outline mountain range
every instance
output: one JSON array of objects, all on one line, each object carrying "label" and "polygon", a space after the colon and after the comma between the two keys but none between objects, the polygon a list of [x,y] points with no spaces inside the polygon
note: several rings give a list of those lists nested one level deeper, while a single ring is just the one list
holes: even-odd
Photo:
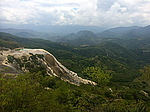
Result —
[{"label": "mountain range", "polygon": [[73,32],[69,34],[62,36],[62,34],[55,32],[57,33],[50,33],[38,32],[33,30],[23,29],[12,29],[14,28],[2,29],[1,27],[0,32],[2,32],[9,33],[16,36],[28,38],[39,38],[46,39],[52,41],[60,41],[74,40],[80,38],[84,38],[88,39],[95,38],[115,38],[130,39],[144,37],[148,37],[150,33],[150,25],[143,27],[138,26],[124,27],[120,27],[112,28],[107,30],[101,31],[98,32],[100,33],[93,33],[92,31],[86,30],[82,30],[76,33],[76,34]]},{"label": "mountain range", "polygon": [[[114,38],[99,37],[99,36],[90,31],[81,31],[78,33],[68,35],[67,38],[71,43],[59,43],[41,39],[31,38],[25,38],[16,36],[9,33],[0,32],[0,78],[2,86],[1,97],[2,95],[2,111],[32,111],[39,112],[43,111],[66,112],[81,112],[85,111],[90,112],[124,112],[128,111],[129,112],[134,111],[143,112],[150,111],[150,58],[150,40],[149,36],[143,36],[146,32],[147,26],[143,31],[142,37],[138,37],[130,39],[125,39],[116,37]],[[98,43],[90,44],[91,40]],[[82,37],[85,41],[81,41]],[[88,44],[84,42],[89,42]]]},{"label": "mountain range", "polygon": [[[120,70],[119,68],[124,68],[124,71],[128,72],[130,71],[132,75],[127,75],[123,73],[122,76],[126,77],[128,76],[137,75],[138,77],[138,74],[133,74],[134,70],[136,73],[139,65],[141,66],[143,62],[144,63],[150,63],[150,50],[149,44],[150,44],[149,40],[150,40],[149,38],[143,38],[143,40],[135,39],[131,40],[133,41],[125,40],[121,39],[121,40],[118,39],[109,41],[107,40],[95,45],[82,46],[78,46],[76,47],[66,44],[62,43],[58,43],[40,39],[27,38],[23,38],[19,37],[6,33],[0,33],[0,45],[1,47],[5,47],[13,49],[17,47],[26,47],[39,49],[44,49],[50,52],[64,65],[69,69],[76,72],[80,74],[84,67],[93,66],[100,66],[105,68],[107,66],[110,70],[115,71],[117,75]],[[131,78],[126,78],[124,79],[120,77],[121,78],[117,78],[114,80],[129,80],[133,78],[129,77]],[[84,34],[85,31],[83,32],[78,33],[79,37]],[[86,34],[92,34],[93,36],[93,33],[89,32]],[[128,69],[133,69],[133,70],[133,71],[131,70]],[[94,37],[97,38],[99,37]],[[117,44],[120,43],[122,44]],[[118,77],[121,75],[117,76]]]},{"label": "mountain range", "polygon": [[136,41],[136,43],[140,43],[138,41],[142,40],[143,41],[145,40],[149,42],[150,35],[149,30],[150,32],[150,24],[149,26],[143,27],[134,26],[130,27],[122,27],[114,28],[104,31],[100,33],[94,34],[93,32],[89,31],[81,31],[76,34],[73,33],[57,39],[56,42],[60,42],[65,43],[72,45],[78,46],[82,45],[80,46],[87,45],[95,45],[102,42],[107,41],[111,41],[116,42],[122,45],[126,45],[121,41],[133,40],[131,41]]},{"label": "mountain range", "polygon": [[58,33],[59,34],[54,33],[50,33],[38,32],[33,30],[25,29],[20,29],[8,28],[6,29],[0,29],[0,32],[10,33],[11,34],[19,37],[30,38],[38,38],[45,39],[53,41],[53,38],[57,36],[58,38],[60,34]]}]

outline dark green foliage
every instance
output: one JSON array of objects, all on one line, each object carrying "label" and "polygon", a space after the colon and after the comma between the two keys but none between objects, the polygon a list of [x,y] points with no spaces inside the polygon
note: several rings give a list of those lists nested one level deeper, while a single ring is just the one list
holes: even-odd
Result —
[{"label": "dark green foliage", "polygon": [[51,111],[65,111],[65,106],[61,106],[58,102],[55,101],[55,98],[52,91],[50,90],[45,90],[40,84],[41,79],[42,81],[41,73],[36,73],[38,74],[27,74],[18,76],[15,80],[13,79],[9,81],[5,80],[3,80],[2,84],[3,82],[2,88],[3,90],[1,95],[2,100],[1,105],[1,110],[4,112],[17,111],[28,112],[26,111],[31,112]]},{"label": "dark green foliage", "polygon": [[44,55],[42,54],[37,54],[37,57],[41,59],[43,59]]},{"label": "dark green foliage", "polygon": [[10,55],[8,55],[7,58],[9,63],[13,63],[14,59],[14,57]]},{"label": "dark green foliage", "polygon": [[14,41],[14,40],[9,39],[11,38],[7,38],[7,35],[9,34],[5,33],[1,33],[0,31],[0,47],[4,47],[12,49],[19,47],[22,47],[23,45],[19,43]]},{"label": "dark green foliage", "polygon": [[[149,102],[139,97],[139,92],[138,90],[134,91],[133,89],[121,87],[120,85],[118,89],[114,89],[115,85],[110,85],[113,86],[112,91],[109,90],[110,87],[105,85],[96,86],[86,85],[75,86],[65,82],[55,77],[45,76],[47,75],[44,76],[42,72],[37,72],[39,73],[32,73],[22,74],[15,78],[4,78],[2,73],[0,78],[1,84],[1,109],[3,112],[16,111],[20,111],[25,112],[29,111],[36,112],[46,111],[55,112],[84,112],[82,111],[91,112],[130,112],[134,111],[141,112],[148,112]],[[139,99],[135,99],[135,94],[137,94],[138,98]]]},{"label": "dark green foliage", "polygon": [[[84,112],[150,112],[150,97],[144,93],[150,94],[149,67],[148,65],[143,68],[143,66],[150,63],[148,50],[150,46],[147,46],[142,49],[130,50],[115,43],[109,42],[105,42],[98,45],[82,47],[74,47],[63,44],[50,42],[40,39],[29,39],[21,38],[5,33],[1,33],[1,40],[3,40],[1,45],[5,47],[14,48],[14,44],[9,46],[6,45],[6,41],[15,43],[16,42],[24,45],[30,48],[42,48],[49,51],[51,53],[64,65],[70,70],[77,72],[81,77],[92,79],[100,84],[96,86],[87,85],[81,84],[79,87],[60,80],[59,78],[47,76],[45,68],[41,65],[40,61],[36,61],[39,59],[43,59],[43,55],[37,55],[31,54],[30,58],[23,57],[20,59],[16,59],[12,56],[7,56],[9,63],[18,62],[20,68],[24,66],[31,72],[26,74],[20,75],[16,78],[13,78],[7,75],[1,74],[1,100],[1,110],[4,112],[15,111],[28,112],[32,111],[33,112]],[[112,78],[109,77],[107,83],[102,83],[97,79],[101,78],[96,74],[110,75],[111,73]],[[88,68],[97,68],[91,73],[90,71],[82,72]],[[123,46],[127,46],[130,48],[134,47],[139,48],[134,43],[133,47],[131,43]],[[121,40],[117,43],[120,43],[124,40]],[[139,42],[137,39],[135,42]],[[145,46],[142,43],[141,46]]]},{"label": "dark green foliage", "polygon": [[[6,33],[4,33],[0,32],[0,39],[5,40],[7,40],[9,42],[11,41],[19,43],[22,45],[24,45],[24,47],[37,48],[43,49],[42,48],[49,51],[49,50],[51,51],[53,51],[56,52],[54,51],[60,49],[65,50],[71,50],[72,48],[71,46],[64,44],[56,43],[49,41],[40,39],[36,39],[24,38],[19,37]],[[11,46],[4,44],[3,47],[12,48]]]},{"label": "dark green foliage", "polygon": [[106,83],[108,83],[112,77],[110,73],[106,72],[105,72],[99,68],[97,67],[86,67],[88,68],[84,69],[85,70],[81,72],[85,75],[83,76],[85,76],[91,80],[92,80],[99,84]]},{"label": "dark green foliage", "polygon": [[25,67],[25,69],[31,71],[29,72],[34,73],[40,71],[43,73],[44,76],[46,73],[46,72],[45,68],[38,59],[39,57],[39,59],[43,59],[44,55],[36,54],[37,55],[31,54],[32,55],[28,58],[24,56],[23,56],[20,58],[14,58],[14,56],[9,55],[7,56],[8,60],[8,63],[14,64],[14,65],[18,70],[22,68],[23,67]]},{"label": "dark green foliage", "polygon": [[146,105],[139,104],[141,105],[138,105],[129,109],[126,110],[126,112],[147,112],[147,110],[145,106]]},{"label": "dark green foliage", "polygon": [[[84,47],[75,47],[69,46],[65,44],[55,43],[48,41],[40,39],[33,39],[21,38],[5,33],[1,33],[1,38],[5,40],[11,41],[15,41],[25,45],[31,48],[43,48],[51,53],[64,65],[69,69],[74,71],[78,73],[80,76],[85,77],[81,74],[84,68],[95,66],[93,67],[99,67],[104,70],[108,70],[111,71],[113,76],[112,80],[114,81],[121,82],[129,82],[133,81],[136,77],[140,76],[140,74],[138,70],[146,63],[150,64],[149,55],[150,57],[149,52],[143,52],[143,50],[130,50],[115,43],[109,42],[105,42],[97,45]],[[37,57],[42,59],[42,56],[31,56],[31,58],[33,58],[32,62],[38,64],[39,64],[36,60]],[[32,64],[31,67],[35,67]]]}]

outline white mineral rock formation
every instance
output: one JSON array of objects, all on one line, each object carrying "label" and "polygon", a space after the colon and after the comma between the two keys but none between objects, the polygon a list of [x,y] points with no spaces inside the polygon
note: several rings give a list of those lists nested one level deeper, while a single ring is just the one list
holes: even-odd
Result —
[{"label": "white mineral rock formation", "polygon": [[47,51],[43,49],[21,49],[23,50],[15,51],[11,51],[3,52],[3,59],[5,56],[5,58],[2,63],[4,65],[8,67],[12,66],[12,68],[14,68],[12,64],[7,63],[7,56],[10,55],[15,57],[16,58],[21,58],[23,56],[29,57],[31,54],[31,53],[35,55],[36,54],[41,54],[45,56],[43,57],[45,58],[41,59],[42,63],[46,68],[47,72],[48,75],[52,76],[56,76],[62,79],[63,80],[76,85],[80,85],[80,83],[87,84],[97,85],[96,84],[96,83],[89,80],[83,79],[77,75],[78,74],[74,72],[69,70],[58,61],[52,54]]}]

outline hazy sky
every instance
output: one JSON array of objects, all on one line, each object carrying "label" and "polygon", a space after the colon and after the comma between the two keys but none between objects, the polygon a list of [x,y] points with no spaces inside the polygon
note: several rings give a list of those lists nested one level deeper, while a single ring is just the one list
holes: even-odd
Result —
[{"label": "hazy sky", "polygon": [[145,26],[150,24],[150,0],[0,0],[0,23],[3,24],[25,24],[46,25],[85,25],[107,27],[128,26],[137,25],[141,26]]}]

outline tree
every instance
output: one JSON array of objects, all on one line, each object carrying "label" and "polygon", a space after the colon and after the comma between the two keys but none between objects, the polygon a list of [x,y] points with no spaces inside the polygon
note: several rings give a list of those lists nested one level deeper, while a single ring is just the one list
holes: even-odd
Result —
[{"label": "tree", "polygon": [[142,77],[140,77],[144,80],[150,81],[150,66],[145,66],[144,68],[140,70],[140,71],[142,75]]},{"label": "tree", "polygon": [[100,84],[103,83],[105,83],[109,82],[112,77],[110,73],[107,73],[100,69],[101,68],[95,67],[87,67],[86,70],[85,68],[83,72],[82,72],[85,76],[94,81]]}]

